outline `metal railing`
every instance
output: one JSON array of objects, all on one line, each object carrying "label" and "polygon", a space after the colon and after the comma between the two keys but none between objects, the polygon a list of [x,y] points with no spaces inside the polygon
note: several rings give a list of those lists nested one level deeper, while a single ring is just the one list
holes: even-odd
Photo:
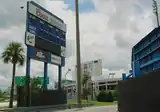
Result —
[{"label": "metal railing", "polygon": [[42,112],[48,110],[52,111],[55,110],[57,110],[70,109],[77,108],[88,107],[94,105],[92,104],[88,103],[84,103],[82,104],[78,105],[80,104],[70,104],[58,105],[48,106],[44,106],[30,107],[24,107],[12,108],[8,108],[0,109],[0,112]]}]

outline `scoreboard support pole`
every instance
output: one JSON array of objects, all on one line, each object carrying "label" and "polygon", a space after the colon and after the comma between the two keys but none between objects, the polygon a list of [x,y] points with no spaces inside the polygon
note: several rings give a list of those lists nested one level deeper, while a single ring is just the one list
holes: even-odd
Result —
[{"label": "scoreboard support pole", "polygon": [[30,105],[30,57],[28,57],[28,47],[27,49],[27,54],[26,67],[26,93],[27,91],[26,98],[26,106],[29,107]]},{"label": "scoreboard support pole", "polygon": [[46,62],[44,62],[44,80],[43,84],[44,82],[43,86],[46,91],[47,89],[47,84],[48,72],[48,63]]},{"label": "scoreboard support pole", "polygon": [[62,80],[61,82],[62,72],[62,67],[60,66],[58,66],[58,90],[61,90],[61,84]]}]

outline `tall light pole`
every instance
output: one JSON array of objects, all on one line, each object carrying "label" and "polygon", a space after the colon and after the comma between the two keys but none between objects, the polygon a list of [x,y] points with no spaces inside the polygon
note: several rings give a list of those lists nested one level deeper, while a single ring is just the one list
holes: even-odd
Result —
[{"label": "tall light pole", "polygon": [[[27,108],[29,105],[30,107],[31,101],[30,97],[31,95],[30,91],[31,93],[30,89],[30,85],[31,87],[30,82],[30,74],[29,76],[30,72],[30,58],[27,58],[26,63],[26,77],[25,81],[26,81],[25,87],[26,93],[25,100],[26,98],[26,104]],[[27,8],[24,6],[20,6],[21,9]],[[27,11],[25,17],[26,19],[27,16]],[[27,18],[26,20],[26,25],[27,23]],[[26,29],[27,29],[27,28],[26,27]],[[28,50],[27,51],[28,53]],[[26,55],[27,55],[27,54],[26,53]]]},{"label": "tall light pole", "polygon": [[78,1],[80,0],[75,0],[75,9],[76,23],[76,48],[77,62],[77,103],[80,104],[81,104],[81,65],[80,50],[80,39],[79,24],[79,2]]},{"label": "tall light pole", "polygon": [[81,104],[81,64],[80,49],[80,38],[79,23],[79,5],[78,1],[80,0],[75,0],[75,8],[76,22],[76,48],[77,62],[77,103],[80,104]]},{"label": "tall light pole", "polygon": [[158,12],[157,1],[155,0],[153,0],[153,12],[156,16],[157,22],[157,27],[159,27],[159,16]]}]

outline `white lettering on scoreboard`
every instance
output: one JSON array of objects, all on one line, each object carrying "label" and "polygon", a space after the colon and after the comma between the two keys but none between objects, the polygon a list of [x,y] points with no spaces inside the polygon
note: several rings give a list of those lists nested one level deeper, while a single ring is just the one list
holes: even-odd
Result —
[{"label": "white lettering on scoreboard", "polygon": [[30,13],[37,17],[38,17],[43,20],[56,27],[65,32],[66,32],[66,24],[62,22],[55,17],[48,13],[49,12],[44,11],[30,2],[29,1],[28,12]]}]

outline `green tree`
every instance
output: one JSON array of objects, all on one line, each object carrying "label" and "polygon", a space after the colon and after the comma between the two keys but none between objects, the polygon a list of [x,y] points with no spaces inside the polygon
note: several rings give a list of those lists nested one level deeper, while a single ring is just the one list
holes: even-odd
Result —
[{"label": "green tree", "polygon": [[90,90],[87,86],[88,81],[90,78],[91,77],[87,74],[84,74],[83,77],[82,81],[83,87],[83,95],[86,100],[87,98],[87,103],[88,101],[88,95],[90,94]]},{"label": "green tree", "polygon": [[89,75],[85,74],[84,73],[82,81],[83,87],[84,88],[86,88],[88,80],[90,79]]},{"label": "green tree", "polygon": [[9,108],[12,108],[13,106],[14,89],[14,79],[16,71],[16,67],[17,65],[22,66],[24,65],[25,58],[24,49],[21,43],[17,42],[12,42],[8,44],[4,50],[4,52],[2,52],[1,57],[3,60],[3,62],[7,64],[10,63],[13,65],[12,78],[11,88],[10,93],[10,97]]},{"label": "green tree", "polygon": [[1,89],[0,90],[0,98],[3,98],[4,95]]},{"label": "green tree", "polygon": [[118,88],[116,86],[116,89],[112,91],[113,97],[114,95],[114,100],[118,100],[119,92],[118,93]]},{"label": "green tree", "polygon": [[42,89],[43,88],[42,84],[43,85],[40,79],[41,78],[35,77],[33,78],[31,78],[31,89],[35,90],[38,89]]}]

